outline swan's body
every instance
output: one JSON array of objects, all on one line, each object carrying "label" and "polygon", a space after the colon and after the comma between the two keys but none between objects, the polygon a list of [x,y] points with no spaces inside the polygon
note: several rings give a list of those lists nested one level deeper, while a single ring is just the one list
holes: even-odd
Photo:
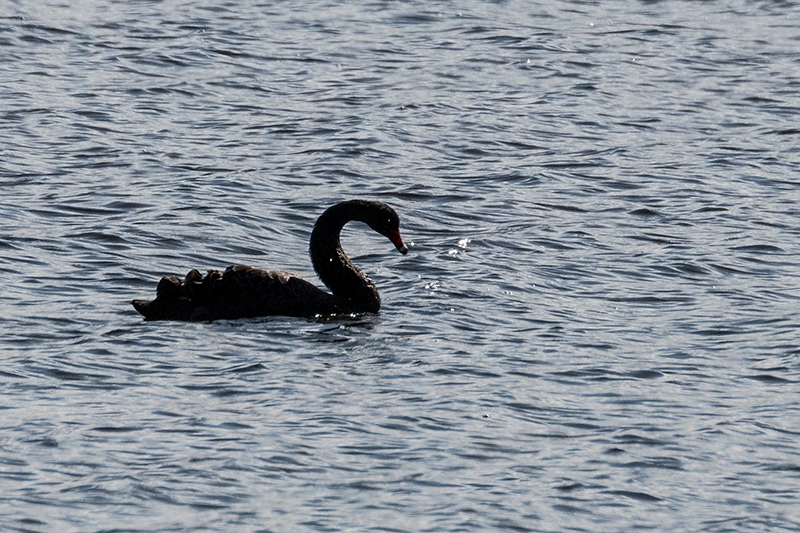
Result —
[{"label": "swan's body", "polygon": [[403,255],[408,252],[399,233],[399,218],[392,208],[383,203],[363,200],[351,200],[331,206],[318,219],[311,234],[310,255],[316,272],[332,293],[325,292],[296,275],[280,271],[268,271],[244,265],[231,266],[224,271],[211,270],[204,276],[194,269],[182,280],[176,277],[164,278],[158,283],[156,300],[133,300],[132,305],[148,320],[177,320],[202,321],[278,315],[304,317],[360,313],[377,313],[380,308],[380,296],[374,283],[353,264],[341,248],[340,233],[346,223],[353,220],[364,222],[374,230],[390,239]]}]

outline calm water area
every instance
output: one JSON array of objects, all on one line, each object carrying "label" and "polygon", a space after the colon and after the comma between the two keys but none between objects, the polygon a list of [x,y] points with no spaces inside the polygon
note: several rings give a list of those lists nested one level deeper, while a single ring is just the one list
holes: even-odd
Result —
[{"label": "calm water area", "polygon": [[[800,3],[729,1],[249,1],[0,1],[0,532],[629,532],[777,532],[800,531]],[[396,208],[410,253],[402,257],[386,239],[353,222],[341,238],[348,255],[377,283],[384,304],[380,315],[324,320],[279,317],[194,323],[144,321],[128,302],[153,297],[160,277],[241,264],[291,271],[319,284],[306,252],[313,223],[325,208],[349,197],[380,200]]]}]

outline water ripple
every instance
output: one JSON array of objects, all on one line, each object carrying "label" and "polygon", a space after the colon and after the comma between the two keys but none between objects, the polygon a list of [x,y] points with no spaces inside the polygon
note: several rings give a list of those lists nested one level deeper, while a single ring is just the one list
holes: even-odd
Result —
[{"label": "water ripple", "polygon": [[[798,373],[798,207],[796,15],[787,3],[703,3],[688,11],[671,2],[575,3],[467,2],[460,6],[326,2],[216,6],[178,0],[155,5],[101,2],[90,11],[55,2],[13,5],[0,19],[0,40],[8,60],[2,63],[0,248],[4,412],[0,432],[0,529],[19,531],[278,531],[282,530],[479,531],[621,530],[796,531],[798,405],[791,393]],[[333,322],[274,318],[193,324],[143,323],[127,301],[153,294],[158,277],[242,263],[285,270],[316,279],[306,252],[313,222],[324,207],[347,197],[377,197],[398,209],[411,254],[399,257],[385,240],[354,224],[341,236],[347,252],[379,284],[384,304],[381,316]]]}]

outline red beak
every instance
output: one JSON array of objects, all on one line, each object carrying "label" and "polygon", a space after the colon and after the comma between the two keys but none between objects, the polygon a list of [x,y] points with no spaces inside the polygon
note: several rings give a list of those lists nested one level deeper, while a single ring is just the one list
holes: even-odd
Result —
[{"label": "red beak", "polygon": [[408,250],[402,239],[398,230],[395,230],[387,235],[390,240],[395,246],[400,253],[404,255],[407,254]]}]

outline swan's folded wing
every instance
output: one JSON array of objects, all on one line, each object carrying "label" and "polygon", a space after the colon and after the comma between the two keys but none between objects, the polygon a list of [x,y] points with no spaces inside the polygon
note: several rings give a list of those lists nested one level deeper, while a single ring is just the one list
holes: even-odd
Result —
[{"label": "swan's folded wing", "polygon": [[196,270],[190,271],[183,280],[174,276],[162,278],[157,287],[157,298],[153,300],[136,300],[131,303],[148,320],[183,320],[198,321],[245,318],[264,316],[285,316],[308,317],[346,313],[350,312],[347,303],[293,274],[281,271],[268,271],[244,265],[229,266],[225,271],[211,270],[205,275]]},{"label": "swan's folded wing", "polygon": [[307,281],[291,273],[280,271],[268,271],[243,265],[229,267],[223,272],[211,271],[200,280],[191,281],[191,296],[195,309],[195,320],[211,320],[221,318],[241,318],[276,315],[289,316],[309,316],[342,312],[334,296],[323,291]]}]

